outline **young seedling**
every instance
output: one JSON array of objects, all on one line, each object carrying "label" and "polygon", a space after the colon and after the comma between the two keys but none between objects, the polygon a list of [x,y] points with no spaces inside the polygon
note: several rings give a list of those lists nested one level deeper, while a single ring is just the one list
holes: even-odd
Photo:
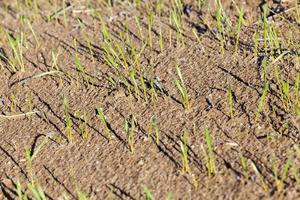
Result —
[{"label": "young seedling", "polygon": [[181,137],[180,145],[181,151],[182,167],[183,174],[184,173],[188,173],[189,175],[190,171],[188,156],[188,135],[185,131]]},{"label": "young seedling", "polygon": [[284,187],[284,183],[287,177],[288,172],[291,167],[292,163],[292,159],[291,161],[290,157],[284,165],[282,171],[281,177],[279,177],[279,173],[278,164],[276,160],[273,160],[273,170],[275,178],[275,182],[277,187],[277,190],[279,193],[282,192],[282,191]]},{"label": "young seedling", "polygon": [[90,38],[86,33],[85,38],[85,40],[89,49],[90,59],[91,57],[93,69],[94,72],[94,76],[96,76],[96,62],[95,58],[94,49],[92,45],[92,43]]},{"label": "young seedling", "polygon": [[155,134],[155,139],[157,146],[159,143],[159,129],[157,124],[157,120],[155,115],[153,115],[150,119],[150,123],[148,129],[148,138],[149,138],[153,130],[154,130]]},{"label": "young seedling", "polygon": [[81,113],[79,111],[77,112],[75,112],[74,116],[75,114],[75,118],[76,117],[80,120],[80,124],[79,126],[82,138],[84,139],[88,139],[90,135],[89,136],[88,127],[87,121],[88,121],[87,113],[85,110],[81,116]]},{"label": "young seedling", "polygon": [[262,67],[263,71],[262,78],[264,83],[266,83],[267,79],[267,66],[268,66],[267,62],[267,58],[265,56],[262,61]]},{"label": "young seedling", "polygon": [[265,82],[264,87],[262,93],[262,95],[260,99],[259,106],[258,104],[258,109],[256,114],[255,119],[254,121],[256,122],[259,116],[259,115],[261,112],[263,108],[267,94],[268,94],[268,84],[269,83]]},{"label": "young seedling", "polygon": [[291,169],[291,175],[295,178],[296,182],[296,184],[299,188],[300,184],[300,178],[298,173],[299,169],[296,167],[295,163],[293,163]]},{"label": "young seedling", "polygon": [[[169,46],[172,46],[172,29],[169,29]],[[169,15],[169,23],[172,24],[172,11],[170,8]]]},{"label": "young seedling", "polygon": [[287,109],[285,104],[284,97],[283,88],[281,84],[282,84],[282,83],[279,70],[277,66],[275,66],[274,73],[275,78],[277,83],[277,85],[279,89],[281,101],[283,104],[286,111]]},{"label": "young seedling", "polygon": [[10,97],[10,112],[12,112],[12,113],[16,111],[16,103],[15,96],[13,93]]},{"label": "young seedling", "polygon": [[173,195],[170,193],[169,193],[166,198],[165,200],[172,200],[173,198],[172,199]]},{"label": "young seedling", "polygon": [[154,200],[154,198],[151,192],[148,188],[149,187],[145,186],[144,187],[143,191],[144,190],[145,199],[148,200]]},{"label": "young seedling", "polygon": [[119,67],[116,61],[117,60],[119,59],[115,58],[114,54],[111,53],[110,51],[111,51],[109,47],[104,46],[103,48],[106,54],[103,58],[104,60],[108,65],[109,66],[118,72]]},{"label": "young seedling", "polygon": [[195,27],[194,29],[193,27],[192,31],[197,40],[198,44],[201,44],[201,40],[199,36],[198,37],[198,33]]},{"label": "young seedling", "polygon": [[258,53],[259,49],[258,51],[259,45],[259,35],[256,30],[254,34],[253,33],[254,47],[254,55],[257,56],[258,56]]},{"label": "young seedling", "polygon": [[230,82],[228,88],[227,94],[228,92],[228,99],[230,115],[231,119],[233,116],[233,100],[232,87]]},{"label": "young seedling", "polygon": [[78,190],[77,189],[77,194],[78,200],[88,200],[89,198],[82,192]]},{"label": "young seedling", "polygon": [[97,109],[97,115],[101,121],[103,126],[104,126],[104,131],[105,131],[109,141],[112,139],[112,134],[108,126],[108,124],[104,114],[101,108],[97,108],[96,111]]},{"label": "young seedling", "polygon": [[34,199],[39,200],[47,200],[46,196],[43,189],[38,183],[34,184],[33,183],[29,183],[28,186],[28,188],[31,192],[34,198]]},{"label": "young seedling", "polygon": [[205,134],[205,140],[207,148],[207,150],[206,151],[203,146],[203,149],[205,154],[206,166],[208,171],[208,175],[210,176],[216,172],[215,156],[213,151],[213,147],[212,138],[210,133],[208,129],[206,127],[205,131],[204,136]]},{"label": "young seedling", "polygon": [[64,7],[62,11],[63,14],[64,24],[65,27],[68,27],[67,19],[66,10],[67,12],[67,7],[65,7],[66,3],[66,0],[63,0],[62,3],[62,4]]},{"label": "young seedling", "polygon": [[181,44],[180,43],[181,41],[182,47],[185,47],[184,39],[183,35],[182,20],[181,15],[175,10],[177,9],[174,9],[169,12],[171,12],[170,19],[171,23],[173,21],[176,27],[176,37],[177,45]]},{"label": "young seedling", "polygon": [[257,168],[254,162],[252,161],[251,160],[251,165],[256,175],[259,179],[261,183],[261,185],[266,192],[268,190],[268,186],[264,179],[264,178],[261,174],[259,170]]},{"label": "young seedling", "polygon": [[295,101],[294,99],[296,106],[300,108],[300,95],[299,97],[300,89],[300,73],[298,73],[295,81],[294,90],[294,95]]},{"label": "young seedling", "polygon": [[158,94],[157,96],[156,90],[154,84],[155,79],[154,66],[152,59],[150,62],[151,70],[150,84],[151,90],[150,88],[151,93],[151,97],[152,101],[154,101],[158,99]]},{"label": "young seedling", "polygon": [[200,11],[202,7],[205,3],[206,0],[197,0],[197,7],[199,11]]},{"label": "young seedling", "polygon": [[66,97],[64,95],[63,102],[65,116],[66,126],[66,130],[68,141],[68,142],[72,142],[73,136],[72,125],[73,125],[70,114],[69,115],[68,106],[68,102]]},{"label": "young seedling", "polygon": [[277,55],[278,53],[280,56],[281,52],[281,49],[280,40],[279,40],[275,25],[274,25],[270,27],[270,34],[275,47],[277,51]]},{"label": "young seedling", "polygon": [[[44,192],[42,188],[39,184],[37,180],[35,179],[33,171],[33,160],[41,149],[43,145],[45,145],[48,140],[48,137],[46,137],[37,147],[31,156],[31,150],[28,148],[25,149],[25,154],[27,162],[29,175],[30,177],[30,183],[27,185],[29,190],[30,190],[33,197],[38,200],[46,200],[46,197]],[[16,185],[17,189],[17,192],[19,200],[27,200],[27,194],[23,194],[20,182],[18,180]]]},{"label": "young seedling", "polygon": [[[25,72],[25,67],[23,54],[24,36],[23,32],[22,32],[18,35],[17,35],[15,39],[9,34],[7,34],[7,36],[9,44],[13,51],[13,56],[15,59],[14,66],[18,63],[19,67],[21,71],[21,72]],[[16,69],[16,67],[14,67],[12,68]]]},{"label": "young seedling", "polygon": [[81,73],[83,77],[86,84],[89,85],[90,82],[88,77],[85,72],[85,70],[81,63],[78,55],[78,51],[76,41],[76,39],[74,39],[74,46],[76,51],[75,54],[74,61],[75,65],[80,73]]},{"label": "young seedling", "polygon": [[286,81],[282,80],[282,86],[283,92],[285,96],[287,108],[288,106],[288,109],[291,104],[290,96],[289,81]]},{"label": "young seedling", "polygon": [[164,46],[163,42],[164,43],[162,31],[161,15],[162,7],[163,5],[162,0],[158,0],[156,9],[157,11],[158,16],[160,24],[159,22],[159,42],[160,50],[162,53]]},{"label": "young seedling", "polygon": [[[55,0],[54,3],[54,12],[49,13],[49,15],[47,17],[49,22],[53,20],[54,19],[55,21],[55,25],[59,24],[58,23],[59,18],[62,14],[63,15],[65,26],[66,24],[66,20],[67,14],[66,16],[66,11],[70,10],[73,6],[74,5],[70,4],[69,5],[65,3],[65,0],[63,0],[63,7],[58,9],[58,4],[57,0]],[[51,6],[50,4],[49,7]]]},{"label": "young seedling", "polygon": [[188,95],[187,90],[185,86],[181,72],[181,71],[178,65],[174,66],[176,67],[177,74],[179,78],[180,79],[174,78],[174,83],[175,81],[176,86],[180,93],[182,98],[182,103],[185,109],[190,110],[189,98]]},{"label": "young seedling", "polygon": [[159,41],[160,51],[162,52],[164,48],[164,41],[162,31],[162,27],[160,26],[162,26],[160,23],[159,34]]},{"label": "young seedling", "polygon": [[151,97],[152,101],[154,101],[158,99],[158,96],[154,85],[154,81],[155,81],[153,76],[151,76],[150,79],[151,93]]},{"label": "young seedling", "polygon": [[140,100],[140,93],[138,85],[135,79],[135,71],[133,68],[132,71],[131,69],[129,73],[132,84],[133,82],[134,90],[135,94],[139,102]]},{"label": "young seedling", "polygon": [[[114,41],[116,42],[114,43],[118,51],[121,56],[122,60],[121,62],[122,66],[126,69],[124,70],[128,70],[128,66],[129,68],[128,64],[125,54],[122,48],[121,47],[121,46],[118,41]],[[119,58],[118,60],[120,60]]]},{"label": "young seedling", "polygon": [[36,34],[35,33],[35,32],[29,19],[24,20],[26,21],[26,23],[30,30],[33,36],[36,43],[36,46],[39,47],[40,45],[40,43]]},{"label": "young seedling", "polygon": [[241,153],[240,155],[240,159],[243,173],[246,178],[247,180],[248,178],[248,173],[247,160]]},{"label": "young seedling", "polygon": [[[125,85],[130,97],[133,97],[131,89],[131,86],[129,82],[125,79],[124,84],[125,82]],[[132,101],[132,98],[130,98],[130,103],[132,104],[131,107],[132,109],[134,106],[134,105]]]},{"label": "young seedling", "polygon": [[146,102],[148,102],[148,100],[147,87],[145,81],[145,80],[142,74],[140,76],[140,81],[143,92],[144,97]]},{"label": "young seedling", "polygon": [[38,0],[32,0],[30,6],[33,7],[33,17],[34,21],[39,21],[40,17],[39,19],[39,7],[37,1]]},{"label": "young seedling", "polygon": [[154,16],[154,12],[152,7],[150,10],[150,11],[148,19],[148,28],[149,44],[149,45],[151,49],[153,45],[152,42],[152,31]]},{"label": "young seedling", "polygon": [[[17,72],[17,69],[14,63],[1,51],[0,52],[0,59],[1,59],[7,63],[8,63],[8,64],[11,69],[10,69],[13,73]],[[4,69],[4,65],[0,62],[1,68]],[[0,40],[0,46],[1,44],[1,38]]]},{"label": "young seedling", "polygon": [[[51,51],[52,63],[51,65],[52,71],[47,72],[50,73],[58,73],[60,81],[60,86],[64,85],[63,84],[63,80],[62,75],[66,75],[59,66],[58,62],[58,58],[59,54],[54,52],[55,51]],[[71,77],[70,75],[69,78]]]},{"label": "young seedling", "polygon": [[235,52],[237,52],[239,46],[237,45],[239,45],[239,41],[241,30],[242,25],[245,23],[244,18],[244,14],[243,9],[241,10],[238,9],[239,13],[239,18],[237,28],[236,35],[235,48]]},{"label": "young seedling", "polygon": [[142,56],[145,49],[147,45],[146,43],[141,47],[143,48],[141,48],[139,53],[137,53],[136,46],[132,43],[130,44],[131,52],[131,57],[134,61],[132,65],[133,66],[135,66],[135,64],[138,72],[139,73],[143,74],[142,73],[141,65],[140,61],[140,57]]},{"label": "young seedling", "polygon": [[[133,154],[134,150],[134,136],[135,134],[137,121],[133,113],[130,118],[130,123],[129,123],[126,118],[125,121],[125,132],[127,133],[128,143],[130,150]],[[133,111],[130,112],[134,113]]]},{"label": "young seedling", "polygon": [[28,198],[26,194],[23,194],[21,184],[19,180],[17,180],[16,185],[16,190],[18,198],[18,200],[27,200]]},{"label": "young seedling", "polygon": [[33,173],[32,160],[33,160],[31,156],[31,153],[29,148],[26,148],[25,151],[25,153],[27,161],[28,170],[30,178],[32,183],[34,183],[34,177]]},{"label": "young seedling", "polygon": [[[221,6],[218,6],[218,9],[216,13],[217,24],[218,34],[219,39],[221,43],[221,53],[224,54],[224,49],[225,45],[223,33],[223,26],[222,17],[223,19],[222,15],[223,11]],[[218,5],[220,5],[219,2]]]},{"label": "young seedling", "polygon": [[144,37],[142,29],[140,23],[140,21],[137,16],[135,16],[135,20],[139,31],[140,38],[142,43],[144,43]]},{"label": "young seedling", "polygon": [[[31,114],[33,111],[33,103],[32,90],[29,94],[28,101],[28,109]],[[32,118],[32,116],[30,115],[28,117],[30,121]]]},{"label": "young seedling", "polygon": [[47,143],[49,138],[48,137],[48,136],[44,138],[41,143],[37,145],[38,146],[34,149],[34,153],[33,151],[32,153],[28,147],[25,150],[25,154],[27,161],[28,169],[31,181],[31,184],[34,185],[35,185],[34,182],[35,184],[35,179],[33,171],[33,161],[34,159],[41,150],[43,146]]}]

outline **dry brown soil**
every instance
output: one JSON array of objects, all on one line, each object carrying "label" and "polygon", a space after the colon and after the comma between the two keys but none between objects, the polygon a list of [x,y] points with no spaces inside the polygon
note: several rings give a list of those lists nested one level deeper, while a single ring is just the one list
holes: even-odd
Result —
[{"label": "dry brown soil", "polygon": [[[258,18],[260,14],[259,1],[237,1],[239,6],[244,6],[246,23],[242,28],[238,52],[234,51],[235,38],[226,37],[226,50],[222,55],[216,31],[217,24],[213,16],[215,8],[214,1],[207,1],[199,13],[195,1],[184,2],[193,6],[189,17],[183,16],[185,47],[176,44],[176,28],[169,23],[168,9],[170,5],[166,0],[161,19],[164,47],[162,52],[159,47],[159,19],[155,18],[153,28],[153,48],[147,46],[140,60],[144,76],[149,79],[151,75],[150,61],[154,62],[154,75],[160,78],[164,92],[157,90],[158,100],[150,100],[151,91],[148,87],[148,103],[143,96],[139,102],[135,95],[130,96],[126,87],[116,88],[108,79],[109,75],[117,80],[115,73],[104,61],[103,40],[100,21],[89,12],[86,1],[71,2],[72,8],[67,11],[66,25],[61,14],[56,21],[48,22],[46,18],[48,11],[55,12],[54,7],[49,10],[47,1],[39,1],[39,20],[34,21],[32,25],[40,43],[38,47],[29,28],[21,22],[19,11],[15,3],[0,2],[0,24],[3,29],[0,47],[10,58],[13,54],[5,39],[7,31],[13,34],[23,31],[26,37],[24,56],[26,71],[13,73],[7,64],[1,59],[0,84],[0,188],[0,199],[16,199],[16,183],[19,179],[26,193],[26,184],[30,182],[30,175],[25,154],[26,146],[33,152],[46,136],[50,138],[33,160],[33,170],[49,199],[57,199],[65,194],[71,199],[77,199],[76,188],[92,199],[144,199],[143,189],[146,185],[156,199],[164,199],[171,192],[173,199],[300,199],[299,186],[290,168],[281,193],[277,190],[272,161],[275,156],[279,162],[280,176],[282,167],[289,157],[293,157],[294,166],[299,167],[299,157],[294,156],[294,146],[299,144],[299,123],[292,108],[284,109],[276,80],[274,76],[274,64],[267,67],[267,77],[269,84],[269,91],[262,110],[257,121],[254,120],[262,94],[263,83],[262,78],[263,71],[261,61],[265,54],[269,63],[279,55],[271,49],[266,55],[261,42],[256,56],[253,35],[258,28]],[[291,44],[300,44],[300,26],[294,11],[289,9],[295,7],[291,1],[286,1],[281,4],[287,11],[268,18],[270,22],[276,25],[278,33],[282,41],[282,51],[287,50],[291,51],[275,64],[280,68],[282,78],[289,79],[291,94],[294,90],[295,80],[300,69],[298,49]],[[147,38],[147,16],[145,2],[138,8],[117,1],[113,7],[96,6],[112,35],[117,38],[128,31],[128,36],[139,50],[142,46],[140,35],[135,22],[135,16],[140,18],[144,37]],[[208,177],[202,146],[206,147],[204,136],[205,127],[209,130],[213,139],[213,148],[216,158],[216,173]],[[176,75],[175,64],[180,67],[188,91],[191,108],[188,112],[183,107],[181,98],[173,80]],[[129,119],[132,112],[130,107],[132,101],[137,121],[134,137],[134,153],[130,152],[127,136],[124,130],[124,120]],[[188,147],[189,163],[193,176],[182,172],[180,137],[186,131],[189,135]],[[32,79],[27,78],[52,69],[53,61],[51,55],[52,50],[58,54],[58,64],[63,71],[70,74],[70,78],[61,77],[55,74]],[[76,38],[79,58],[86,71],[87,76],[93,80],[93,84],[85,85],[83,77],[74,64],[74,38]],[[67,140],[63,96],[67,97],[69,110],[73,124],[73,142]],[[75,111],[86,112],[88,116],[88,131],[91,136],[87,139],[83,139],[80,132],[80,120],[74,115]],[[160,136],[159,144],[154,143],[156,138],[147,136],[149,121],[152,115],[156,115]],[[96,113],[96,108],[102,108],[114,138],[109,143],[104,128]],[[223,1],[224,8],[235,28],[238,17],[235,7],[230,1]],[[33,100],[33,110],[38,111],[30,117],[25,116],[4,117],[28,112],[28,102],[31,96]],[[232,84],[233,98],[233,117],[229,115],[228,94],[228,83]],[[247,160],[247,177],[243,171],[240,158],[242,154]],[[92,58],[84,36],[91,38],[94,54]],[[192,31],[193,27],[197,29],[202,42],[198,43]],[[12,110],[12,94],[15,98],[16,108]],[[251,161],[256,167],[261,175],[255,174]],[[270,9],[276,7],[275,3],[267,2]],[[29,15],[33,12],[25,9],[24,13]],[[295,168],[297,175],[300,168]],[[195,189],[195,179],[198,185]]]}]

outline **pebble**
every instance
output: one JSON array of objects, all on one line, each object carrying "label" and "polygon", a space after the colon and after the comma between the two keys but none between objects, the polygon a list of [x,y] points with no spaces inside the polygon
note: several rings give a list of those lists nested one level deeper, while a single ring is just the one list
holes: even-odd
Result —
[{"label": "pebble", "polygon": [[144,163],[144,159],[142,159],[138,161],[138,165],[141,166],[143,166],[145,162]]}]

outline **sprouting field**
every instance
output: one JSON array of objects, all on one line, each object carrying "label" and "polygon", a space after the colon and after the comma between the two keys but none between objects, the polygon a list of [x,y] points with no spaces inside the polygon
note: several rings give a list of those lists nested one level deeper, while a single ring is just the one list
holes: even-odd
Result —
[{"label": "sprouting field", "polygon": [[103,200],[138,200],[263,199],[300,199],[300,0],[103,0],[12,0],[0,2],[0,199],[35,200]]}]

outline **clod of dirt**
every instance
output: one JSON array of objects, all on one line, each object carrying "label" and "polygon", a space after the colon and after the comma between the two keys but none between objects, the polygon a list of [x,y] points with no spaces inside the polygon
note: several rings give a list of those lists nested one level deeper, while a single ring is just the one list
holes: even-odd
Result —
[{"label": "clod of dirt", "polygon": [[192,6],[187,4],[187,5],[184,6],[184,11],[183,9],[184,14],[188,16],[189,18],[192,11]]}]

